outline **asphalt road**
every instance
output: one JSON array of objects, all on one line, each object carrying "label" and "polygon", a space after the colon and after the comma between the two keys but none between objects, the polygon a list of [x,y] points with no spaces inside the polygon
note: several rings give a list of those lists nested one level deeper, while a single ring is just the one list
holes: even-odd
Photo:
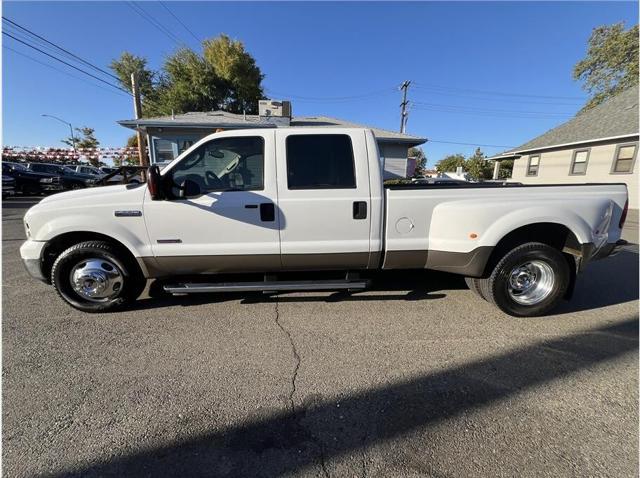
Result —
[{"label": "asphalt road", "polygon": [[104,315],[84,315],[62,304],[50,287],[27,278],[17,250],[24,237],[21,218],[29,202],[17,197],[3,204],[3,371],[3,471],[5,476],[308,476],[337,477],[588,476],[637,477],[638,473],[638,247],[591,266],[581,278],[573,300],[547,318],[515,319],[504,315],[468,291],[460,277],[420,273],[384,275],[377,289],[355,295],[312,293],[283,294],[276,298],[231,295],[140,300],[131,311]]}]

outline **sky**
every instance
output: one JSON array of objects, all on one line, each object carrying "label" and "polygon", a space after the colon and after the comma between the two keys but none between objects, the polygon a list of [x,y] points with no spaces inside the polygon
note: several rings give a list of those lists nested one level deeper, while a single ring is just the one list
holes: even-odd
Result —
[{"label": "sky", "polygon": [[[395,131],[399,130],[401,93],[397,87],[405,80],[412,81],[408,91],[410,106],[406,133],[431,139],[423,147],[431,165],[449,153],[471,154],[478,144],[487,155],[517,146],[567,120],[579,110],[588,96],[572,78],[573,65],[585,56],[588,39],[594,26],[624,21],[628,27],[638,22],[636,2],[352,2],[348,3],[248,2],[137,2],[133,5],[144,12],[144,19],[129,2],[2,2],[2,15],[104,69],[125,50],[147,58],[151,67],[159,70],[165,57],[182,43],[199,50],[197,39],[214,37],[223,32],[243,42],[265,76],[263,84],[270,98],[292,100],[294,115],[325,115]],[[2,144],[10,146],[59,146],[69,127],[41,114],[55,115],[76,126],[92,126],[103,147],[123,146],[131,132],[115,122],[134,117],[131,98],[109,86],[61,64],[3,35],[2,62]],[[93,71],[106,82],[114,79]]]}]

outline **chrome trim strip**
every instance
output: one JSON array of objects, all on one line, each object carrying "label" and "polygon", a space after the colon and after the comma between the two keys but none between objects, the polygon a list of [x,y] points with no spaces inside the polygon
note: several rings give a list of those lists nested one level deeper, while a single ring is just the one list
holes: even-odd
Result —
[{"label": "chrome trim strip", "polygon": [[114,211],[114,216],[117,217],[138,217],[142,216],[142,211],[138,210],[118,210]]}]

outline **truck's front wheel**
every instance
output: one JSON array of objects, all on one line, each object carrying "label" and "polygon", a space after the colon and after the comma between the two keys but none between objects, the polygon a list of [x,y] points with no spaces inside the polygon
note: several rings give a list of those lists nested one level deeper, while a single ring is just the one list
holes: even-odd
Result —
[{"label": "truck's front wheel", "polygon": [[489,277],[481,281],[481,290],[486,298],[507,314],[519,317],[528,317],[544,315],[556,307],[565,294],[570,283],[571,277],[569,265],[562,253],[551,246],[541,243],[531,242],[519,246],[506,253],[497,264]]},{"label": "truck's front wheel", "polygon": [[75,308],[85,312],[106,312],[120,307],[136,299],[144,289],[145,281],[136,264],[121,254],[113,245],[104,241],[87,241],[75,245],[67,249],[59,255],[52,266],[51,279],[53,286],[62,299]]}]

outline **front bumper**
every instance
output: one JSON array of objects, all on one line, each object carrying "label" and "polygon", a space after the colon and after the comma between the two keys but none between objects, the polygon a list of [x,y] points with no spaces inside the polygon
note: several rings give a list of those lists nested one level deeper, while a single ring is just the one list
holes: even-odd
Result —
[{"label": "front bumper", "polygon": [[26,240],[20,248],[20,254],[25,267],[30,276],[44,282],[48,282],[42,271],[42,252],[46,244],[45,242],[40,241]]},{"label": "front bumper", "polygon": [[44,191],[54,191],[58,192],[66,190],[65,189],[65,187],[61,184],[44,183],[40,183],[40,188]]}]

